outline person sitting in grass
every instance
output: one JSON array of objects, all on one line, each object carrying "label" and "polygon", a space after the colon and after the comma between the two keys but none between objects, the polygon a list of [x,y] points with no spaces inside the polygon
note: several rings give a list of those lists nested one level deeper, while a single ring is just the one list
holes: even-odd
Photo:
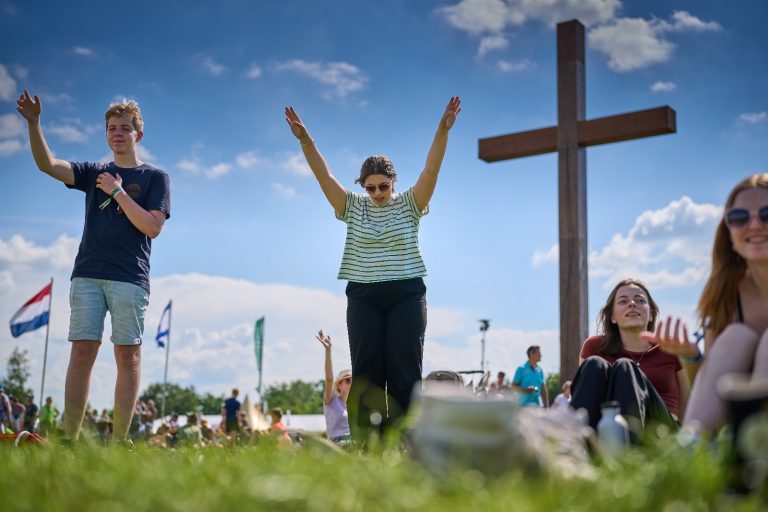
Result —
[{"label": "person sitting in grass", "polygon": [[289,437],[287,426],[282,422],[283,410],[279,407],[275,407],[270,411],[271,419],[271,424],[269,430],[270,434],[274,435],[276,437],[281,440],[286,440],[290,441],[290,435]]},{"label": "person sitting in grass", "polygon": [[670,355],[642,337],[645,332],[654,331],[659,309],[647,288],[642,282],[634,279],[625,279],[617,284],[610,293],[599,315],[600,335],[590,337],[584,342],[579,358],[580,367],[572,380],[570,405],[575,409],[585,409],[589,417],[589,425],[595,429],[601,417],[601,404],[608,401],[619,401],[621,413],[629,421],[634,437],[642,431],[648,422],[661,423],[676,431],[679,419],[685,410],[689,389],[688,379],[677,357]]},{"label": "person sitting in grass", "polygon": [[323,394],[323,407],[326,424],[326,434],[328,439],[338,445],[348,445],[351,440],[347,409],[346,405],[352,381],[352,371],[347,369],[341,371],[334,380],[331,353],[332,347],[331,338],[320,330],[316,339],[325,347],[325,378]]},{"label": "person sitting in grass", "polygon": [[[660,324],[655,333],[648,333],[647,339],[659,345],[662,350],[678,355],[694,381],[690,402],[682,425],[704,435],[713,435],[726,422],[726,403],[718,389],[718,384],[725,375],[741,375],[745,389],[740,394],[758,396],[764,403],[768,397],[768,172],[750,176],[736,185],[727,198],[723,215],[716,230],[712,252],[711,270],[698,304],[698,314],[704,328],[705,354],[701,353],[696,342],[689,339],[687,327],[679,320],[668,319],[664,327]],[[759,408],[760,399],[753,404]]]},{"label": "person sitting in grass", "polygon": [[203,443],[203,439],[201,430],[197,423],[197,415],[194,413],[187,413],[187,423],[179,429],[177,435],[178,442],[180,446],[193,446],[200,447]]}]

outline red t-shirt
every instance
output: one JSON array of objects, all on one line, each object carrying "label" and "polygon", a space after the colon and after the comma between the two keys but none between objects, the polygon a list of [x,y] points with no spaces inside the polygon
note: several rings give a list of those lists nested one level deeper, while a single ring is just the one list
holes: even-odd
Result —
[{"label": "red t-shirt", "polygon": [[645,352],[632,352],[624,349],[616,356],[598,353],[597,349],[603,338],[602,336],[591,336],[584,342],[579,356],[584,359],[594,355],[598,355],[611,363],[622,357],[634,360],[659,394],[670,412],[679,418],[680,402],[680,391],[676,373],[682,369],[678,357],[661,351],[658,346],[654,345]]}]

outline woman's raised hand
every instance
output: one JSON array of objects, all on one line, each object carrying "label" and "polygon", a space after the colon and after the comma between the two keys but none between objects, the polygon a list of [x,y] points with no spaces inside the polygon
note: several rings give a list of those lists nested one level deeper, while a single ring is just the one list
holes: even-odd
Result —
[{"label": "woman's raised hand", "polygon": [[455,97],[451,97],[451,98],[444,112],[440,121],[439,127],[446,130],[450,130],[454,124],[461,109],[461,102],[459,96]]},{"label": "woman's raised hand", "polygon": [[300,118],[293,108],[289,106],[285,108],[285,115],[286,121],[289,125],[294,136],[301,141],[305,140],[310,138],[308,132],[306,128],[303,124]]},{"label": "woman's raised hand", "polygon": [[324,334],[322,330],[321,329],[316,337],[316,339],[327,349],[325,350],[330,350],[332,346],[331,340],[330,336]]},{"label": "woman's raised hand", "polygon": [[678,317],[674,322],[674,329],[672,329],[673,320],[671,316],[665,320],[659,321],[655,333],[643,332],[640,337],[653,344],[659,345],[661,350],[668,353],[686,358],[694,358],[700,353],[696,341],[690,342],[686,325]]}]

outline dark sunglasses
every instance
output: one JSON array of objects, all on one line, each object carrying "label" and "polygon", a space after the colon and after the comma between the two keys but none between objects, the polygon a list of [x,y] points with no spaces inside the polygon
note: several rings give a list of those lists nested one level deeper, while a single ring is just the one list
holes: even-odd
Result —
[{"label": "dark sunglasses", "polygon": [[382,192],[386,192],[390,190],[391,184],[389,183],[382,183],[377,186],[378,185],[368,185],[364,186],[365,190],[370,194],[376,193],[375,192],[378,187],[378,190]]},{"label": "dark sunglasses", "polygon": [[[742,208],[732,208],[726,213],[725,220],[726,224],[731,228],[742,228],[748,224],[752,215],[749,210]],[[757,211],[757,216],[762,224],[768,224],[768,204]]]},{"label": "dark sunglasses", "polygon": [[348,377],[341,380],[340,383],[342,383],[351,384],[352,380],[352,379]]}]

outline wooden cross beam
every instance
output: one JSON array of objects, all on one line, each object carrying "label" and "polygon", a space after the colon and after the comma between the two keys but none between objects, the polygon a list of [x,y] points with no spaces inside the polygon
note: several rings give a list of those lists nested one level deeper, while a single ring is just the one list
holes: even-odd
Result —
[{"label": "wooden cross beam", "polygon": [[581,344],[588,334],[587,208],[586,203],[586,147],[676,132],[676,112],[668,106],[589,120],[585,120],[585,64],[584,27],[577,19],[557,24],[558,125],[549,127],[479,140],[479,158],[487,162],[493,162],[558,151],[560,309],[560,382],[573,378],[576,372]]}]

